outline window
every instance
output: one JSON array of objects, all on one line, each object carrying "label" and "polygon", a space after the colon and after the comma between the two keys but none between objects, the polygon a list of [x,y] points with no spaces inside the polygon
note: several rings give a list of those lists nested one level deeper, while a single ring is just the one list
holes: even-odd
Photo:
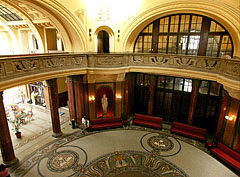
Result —
[{"label": "window", "polygon": [[157,87],[160,88],[164,88],[165,77],[163,76],[159,76],[157,82]]},{"label": "window", "polygon": [[6,20],[7,21],[21,21],[24,20],[20,17],[15,13],[14,13],[10,10],[2,5],[0,5],[0,16]]},{"label": "window", "polygon": [[187,92],[191,92],[192,90],[192,80],[190,79],[185,79],[184,84],[184,91]]},{"label": "window", "polygon": [[[220,57],[226,55],[233,56],[233,46],[232,42],[231,37],[224,27],[219,24],[213,20],[207,17],[194,14],[175,14],[158,19],[147,26],[143,30],[139,35],[135,43],[134,48],[134,52],[139,53],[149,53],[153,52],[153,45],[154,47],[154,52],[170,54],[193,55],[198,55],[199,50],[201,55]],[[154,23],[160,25],[153,25]],[[203,40],[207,38],[207,41]],[[155,43],[157,40],[157,44]]]},{"label": "window", "polygon": [[209,81],[201,81],[201,84],[199,89],[199,93],[202,94],[206,94],[204,95],[208,94],[209,86]]},{"label": "window", "polygon": [[175,81],[174,90],[182,91],[183,89],[183,78],[175,78]]}]

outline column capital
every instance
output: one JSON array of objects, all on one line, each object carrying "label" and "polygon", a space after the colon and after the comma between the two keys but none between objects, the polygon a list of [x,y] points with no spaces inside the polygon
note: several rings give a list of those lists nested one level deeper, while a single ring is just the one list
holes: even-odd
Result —
[{"label": "column capital", "polygon": [[73,81],[73,76],[66,76],[66,81]]},{"label": "column capital", "polygon": [[53,78],[55,79],[50,79],[45,81],[46,84],[44,85],[47,87],[56,87],[57,78]]}]

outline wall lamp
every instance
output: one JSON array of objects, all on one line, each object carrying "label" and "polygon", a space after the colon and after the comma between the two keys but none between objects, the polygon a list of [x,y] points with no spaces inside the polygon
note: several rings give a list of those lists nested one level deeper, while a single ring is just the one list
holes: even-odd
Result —
[{"label": "wall lamp", "polygon": [[95,99],[95,97],[93,96],[89,96],[89,101],[94,101]]},{"label": "wall lamp", "polygon": [[89,29],[89,37],[91,37],[92,33],[92,29],[90,27]]},{"label": "wall lamp", "polygon": [[233,115],[231,116],[225,116],[225,120],[226,119],[231,121],[235,118],[237,117]]},{"label": "wall lamp", "polygon": [[121,99],[122,97],[120,94],[116,94],[116,97],[117,99]]},{"label": "wall lamp", "polygon": [[118,38],[120,38],[120,30],[118,30]]}]

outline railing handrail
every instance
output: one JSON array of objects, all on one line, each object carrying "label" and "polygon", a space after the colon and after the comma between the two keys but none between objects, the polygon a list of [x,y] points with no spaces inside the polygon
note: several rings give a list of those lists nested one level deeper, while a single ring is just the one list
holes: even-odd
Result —
[{"label": "railing handrail", "polygon": [[238,85],[240,85],[240,58],[237,57],[232,59],[214,57],[204,56],[177,55],[171,54],[149,53],[132,53],[128,52],[120,53],[96,53],[92,52],[86,53],[74,53],[65,52],[61,53],[38,54],[22,55],[0,56],[0,91],[6,88],[17,85],[18,84],[13,82],[22,82],[22,84],[48,79],[56,77],[81,74],[87,74],[90,69],[93,74],[101,71],[101,73],[106,72],[106,74],[117,74],[129,72],[143,72],[153,74],[167,74],[179,77],[186,77],[203,79],[216,81],[228,87],[239,90]]}]

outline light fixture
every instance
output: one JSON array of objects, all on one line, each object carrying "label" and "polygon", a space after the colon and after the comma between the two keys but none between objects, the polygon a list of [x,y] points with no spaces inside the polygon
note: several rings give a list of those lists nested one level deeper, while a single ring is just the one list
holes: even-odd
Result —
[{"label": "light fixture", "polygon": [[89,29],[89,37],[91,37],[92,33],[92,29],[90,27]]},{"label": "light fixture", "polygon": [[93,96],[89,96],[89,101],[94,101],[95,99],[95,97]]},{"label": "light fixture", "polygon": [[118,38],[120,38],[120,30],[118,30]]},{"label": "light fixture", "polygon": [[116,94],[116,97],[117,99],[121,99],[122,97],[120,94]]},{"label": "light fixture", "polygon": [[236,118],[233,114],[232,116],[225,116],[225,119],[232,121],[235,117]]}]

